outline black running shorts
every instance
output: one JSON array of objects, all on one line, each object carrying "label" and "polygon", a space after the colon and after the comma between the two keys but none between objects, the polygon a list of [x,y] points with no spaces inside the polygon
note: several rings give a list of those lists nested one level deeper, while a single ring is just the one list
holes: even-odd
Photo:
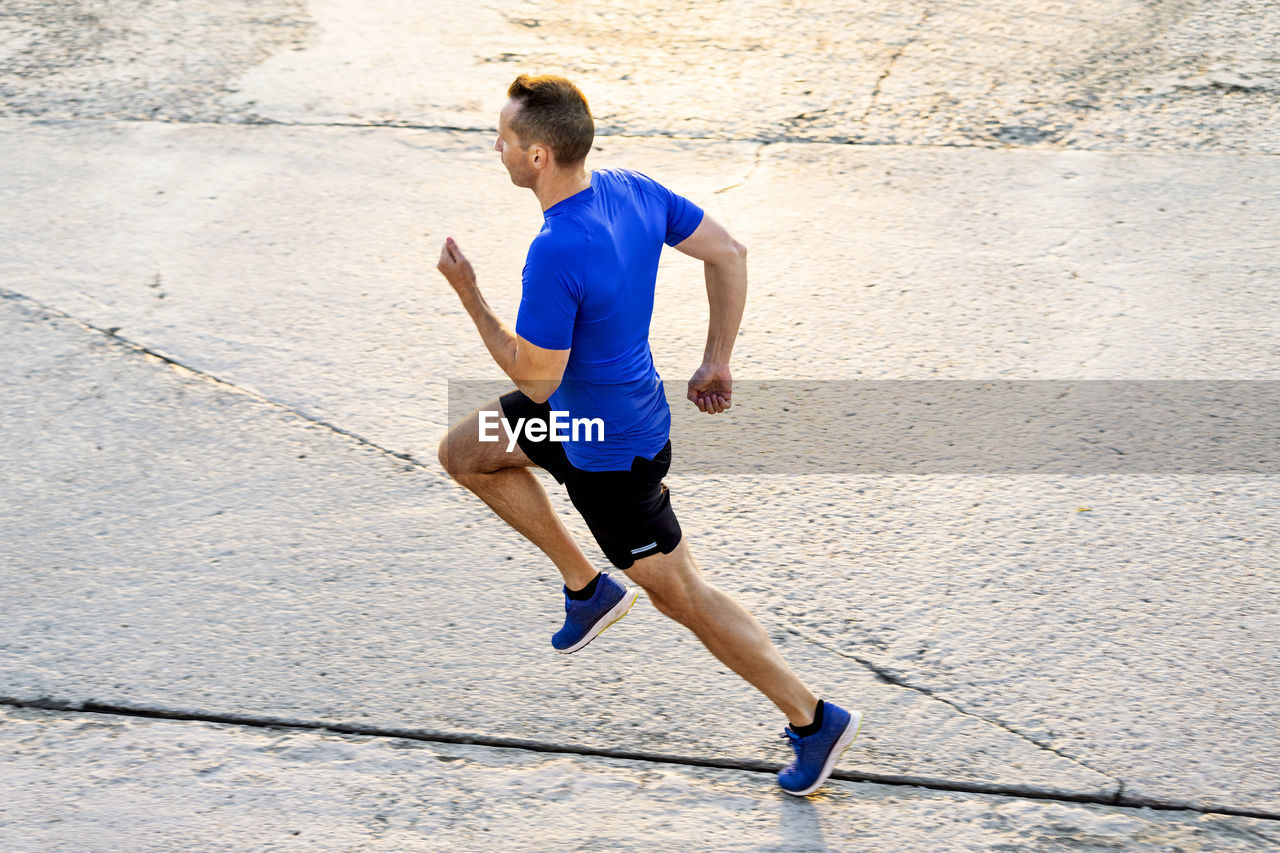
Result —
[{"label": "black running shorts", "polygon": [[[671,441],[652,459],[634,456],[630,470],[597,472],[578,469],[570,463],[561,442],[530,440],[522,429],[516,441],[529,459],[552,474],[557,481],[565,486],[570,499],[583,518],[606,557],[618,569],[628,569],[639,559],[658,553],[671,553],[681,541],[682,532],[671,506],[669,492],[663,480],[671,464]],[[503,417],[513,422],[520,418],[550,422],[550,403],[536,403],[517,390],[500,397]]]}]

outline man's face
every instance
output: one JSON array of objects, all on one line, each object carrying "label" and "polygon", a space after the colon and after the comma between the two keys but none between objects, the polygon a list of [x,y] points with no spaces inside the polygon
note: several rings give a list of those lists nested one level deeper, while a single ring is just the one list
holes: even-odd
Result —
[{"label": "man's face", "polygon": [[503,164],[508,172],[514,185],[531,189],[534,185],[534,170],[530,160],[530,150],[522,147],[517,134],[510,128],[510,121],[520,108],[519,102],[509,100],[500,113],[498,124],[498,135],[493,148],[499,152]]}]

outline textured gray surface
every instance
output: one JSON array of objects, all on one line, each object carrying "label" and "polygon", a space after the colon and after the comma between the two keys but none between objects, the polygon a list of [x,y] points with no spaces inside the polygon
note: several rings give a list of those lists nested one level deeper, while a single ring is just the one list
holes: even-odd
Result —
[{"label": "textured gray surface", "polygon": [[[1260,379],[1280,376],[1280,266],[1271,225],[1280,217],[1280,162],[1274,157],[879,148],[815,145],[756,146],[605,138],[597,161],[646,169],[704,203],[752,248],[752,296],[735,356],[738,378]],[[541,222],[533,196],[513,188],[497,164],[490,135],[367,129],[190,126],[155,123],[77,123],[42,126],[0,122],[0,154],[11,165],[0,188],[0,228],[8,237],[0,258],[5,285],[159,351],[426,461],[447,418],[445,380],[501,376],[433,267],[440,240],[452,233],[474,258],[488,298],[505,317],[515,314],[524,249]],[[653,344],[659,370],[677,387],[694,370],[705,333],[705,298],[698,264],[669,252],[660,278]]]},{"label": "textured gray surface", "polygon": [[[155,361],[64,320],[52,319],[12,298],[6,301],[5,361],[23,364],[20,382],[5,390],[4,490],[20,513],[4,523],[2,560],[8,568],[6,616],[14,631],[0,653],[0,680],[6,695],[25,700],[50,698],[528,738],[563,744],[786,763],[776,711],[710,659],[693,638],[644,605],[582,655],[564,659],[549,650],[560,602],[549,567],[444,478],[362,446],[272,406]],[[793,663],[831,695],[848,696],[892,726],[868,723],[848,766],[870,772],[1105,795],[1117,790],[1116,779],[1038,747],[1024,737],[911,690],[879,682],[867,668],[774,626]],[[754,567],[722,578],[742,593],[770,579]],[[844,614],[828,612],[831,630]]]},{"label": "textured gray surface", "polygon": [[[512,188],[489,148],[504,85],[520,70],[564,70],[585,86],[606,130],[592,163],[639,167],[704,204],[752,248],[752,297],[734,361],[740,379],[1275,379],[1280,371],[1277,7],[1261,3],[1076,4],[697,4],[684,19],[635,3],[457,6],[318,0],[308,3],[14,3],[0,13],[0,578],[0,695],[537,739],[545,743],[780,763],[775,713],[647,605],[569,661],[547,653],[559,606],[553,572],[432,465],[449,379],[495,377],[482,346],[432,267],[440,238],[452,233],[474,257],[491,302],[511,316],[524,249],[539,223],[533,198]],[[1275,666],[1280,654],[1280,500],[1270,475],[1123,475],[1086,468],[1071,476],[701,476],[678,465],[670,483],[705,570],[757,612],[815,688],[867,710],[867,725],[840,767],[875,777],[1009,788],[1278,813]],[[779,799],[766,776],[441,746],[394,750],[390,742],[95,718],[70,712],[9,714],[0,731],[22,782],[1,827],[32,849],[111,849],[142,821],[162,850],[198,817],[211,849],[659,849],[679,842],[707,849],[1271,849],[1274,823],[840,784],[811,808]],[[700,269],[674,254],[662,266],[653,344],[660,371],[677,387],[692,368],[706,327]],[[582,841],[569,811],[593,791],[614,809],[595,841]],[[400,759],[428,752],[460,759],[427,791]],[[248,775],[191,786],[190,775],[217,762]],[[40,784],[48,766],[77,783],[62,791]],[[300,811],[321,834],[284,837]],[[705,829],[723,821],[751,827],[731,840]],[[129,341],[217,378],[164,365]],[[343,126],[372,124],[445,125],[474,131]],[[298,773],[294,753],[320,756]]]},{"label": "textured gray surface", "polygon": [[[1240,853],[1271,850],[1280,843],[1271,822],[1246,818],[1044,802],[866,784],[834,783],[820,796],[805,801],[762,790],[759,774],[649,763],[549,756],[520,751],[188,723],[157,722],[90,714],[73,719],[37,712],[0,710],[0,753],[4,758],[8,807],[0,813],[0,838],[10,853],[128,850],[134,853],[188,849],[207,851],[709,850],[810,852],[831,850],[1032,851],[1139,849]],[[59,767],[56,781],[48,776],[51,761]]]},{"label": "textured gray surface", "polygon": [[0,17],[0,105],[20,115],[282,121],[314,123],[403,123],[489,128],[506,84],[521,70],[559,70],[583,81],[607,130],[626,134],[905,144],[1276,152],[1280,131],[1280,6],[1257,0],[1122,0],[1043,4],[1017,0],[917,0],[908,4],[871,0],[779,3],[768,0],[696,0],[673,9],[656,0],[543,4],[506,0],[475,4],[322,0],[252,4],[230,0],[53,3],[22,0]]},{"label": "textured gray surface", "polygon": [[313,25],[301,0],[217,0],[211,3],[164,0],[9,0],[0,11],[0,112],[49,120],[71,116],[86,118],[174,120],[243,120],[247,113],[227,109],[224,99],[232,92],[234,79],[279,50],[300,49]]}]

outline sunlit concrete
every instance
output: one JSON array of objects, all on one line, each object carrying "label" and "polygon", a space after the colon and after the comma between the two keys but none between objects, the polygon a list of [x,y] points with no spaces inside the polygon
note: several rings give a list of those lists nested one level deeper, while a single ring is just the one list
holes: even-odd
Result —
[{"label": "sunlit concrete", "polygon": [[126,2],[103,4],[28,3],[0,29],[0,80],[7,109],[42,117],[82,116],[176,120],[262,120],[311,123],[378,123],[489,127],[509,80],[522,70],[567,72],[587,88],[604,128],[627,134],[905,144],[1268,152],[1280,151],[1280,73],[1277,59],[1280,8],[1258,0],[1096,0],[1069,3],[1022,0],[860,0],[777,2],[773,0],[696,0],[676,6],[657,0],[575,0],[551,4],[504,0],[483,3],[343,0],[161,0],[142,7]]},{"label": "sunlit concrete", "polygon": [[1115,808],[839,782],[811,800],[761,792],[759,774],[452,745],[90,715],[70,718],[31,711],[0,711],[0,753],[5,759],[9,802],[0,816],[0,835],[12,853],[68,849],[128,849],[140,853],[197,847],[206,851],[280,850],[303,851],[611,850],[830,851],[880,850],[1059,851],[1069,846],[1238,853],[1271,849],[1279,842],[1270,821],[1186,812]]},{"label": "sunlit concrete", "polygon": [[[751,248],[752,294],[734,362],[739,379],[1276,379],[1280,300],[1276,7],[1256,3],[912,4],[696,3],[686,18],[643,4],[441,4],[163,0],[145,5],[26,3],[0,16],[0,571],[4,584],[0,695],[445,731],[771,764],[787,760],[776,713],[649,607],[641,607],[578,657],[549,654],[561,602],[551,568],[433,466],[449,379],[497,377],[465,317],[432,267],[446,233],[471,253],[490,301],[510,318],[525,246],[541,220],[532,196],[511,186],[489,148],[503,89],[518,70],[559,70],[583,83],[601,121],[593,164],[639,167],[703,204]],[[759,614],[795,666],[824,694],[864,708],[868,723],[840,768],[864,776],[1165,802],[1280,813],[1275,782],[1280,533],[1271,474],[1127,475],[1089,467],[1068,476],[705,475],[679,461],[670,485],[705,571]],[[416,746],[467,769],[423,789],[382,743],[285,735],[345,797],[315,798],[280,757],[253,759],[265,733],[21,712],[0,727],[25,775],[5,834],[70,843],[144,821],[163,840],[189,825],[154,799],[206,804],[224,789],[187,787],[194,754],[254,764],[278,799],[199,812],[217,843],[233,849],[300,809],[333,835],[280,837],[281,848],[464,849],[545,832],[547,850],[576,844],[571,809],[595,786],[620,815],[600,831],[625,850],[624,825],[707,849],[937,848],[1046,849],[1097,842],[1135,849],[1272,849],[1269,823],[838,786],[812,809],[780,799],[766,774],[734,774]],[[706,310],[699,267],[672,252],[662,268],[653,343],[659,368],[677,390],[702,349]],[[84,787],[52,793],[36,769],[52,765]],[[478,795],[545,807],[477,812]],[[118,793],[119,823],[90,806],[104,790]],[[730,840],[703,828],[728,819],[752,827]],[[403,805],[389,816],[362,796],[375,789]],[[63,828],[34,815],[51,802]]]},{"label": "sunlit concrete", "polygon": [[[5,522],[2,557],[9,571],[6,616],[19,641],[0,659],[1,695],[24,700],[88,701],[491,735],[659,753],[786,763],[778,712],[714,661],[692,637],[645,604],[581,654],[566,659],[549,648],[563,605],[549,565],[444,478],[303,420],[292,413],[177,369],[11,299],[5,301],[4,361],[22,364],[19,381],[6,394],[5,489],[19,514]],[[848,769],[1103,796],[1119,790],[1116,777],[1039,745],[1013,727],[964,712],[909,687],[881,682],[870,669],[807,637],[832,639],[862,606],[843,598],[824,605],[825,626],[810,612],[775,613],[770,626],[793,664],[827,695],[873,710]],[[765,570],[722,560],[708,566],[726,587],[768,607],[752,589],[785,578],[786,562]],[[744,539],[755,552],[765,534],[759,530]]]}]

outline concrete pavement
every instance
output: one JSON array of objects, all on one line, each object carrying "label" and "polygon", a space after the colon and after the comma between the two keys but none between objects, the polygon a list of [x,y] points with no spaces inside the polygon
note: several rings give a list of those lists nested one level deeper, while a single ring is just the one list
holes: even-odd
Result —
[{"label": "concrete pavement", "polygon": [[761,791],[762,775],[671,764],[634,763],[471,746],[359,737],[307,731],[139,720],[115,715],[63,715],[7,710],[0,716],[0,743],[5,748],[7,787],[17,796],[0,823],[22,827],[15,850],[402,851],[511,850],[642,851],[680,849],[737,851],[986,850],[1119,849],[1253,851],[1275,848],[1274,822],[1244,818],[999,797],[873,784],[833,783],[819,796],[801,799]]},{"label": "concrete pavement", "polygon": [[[606,127],[594,162],[640,167],[701,202],[752,247],[753,294],[736,357],[739,378],[1276,379],[1279,177],[1272,149],[1274,47],[1236,33],[1271,21],[1219,3],[1131,15],[1146,47],[1125,53],[1084,16],[1019,26],[1011,8],[957,9],[808,11],[814,26],[752,41],[744,34],[777,10],[744,3],[689,34],[606,4],[562,21],[525,8],[312,3],[261,8],[111,4],[79,18],[37,3],[5,18],[0,223],[3,618],[0,694],[17,705],[0,726],[19,796],[0,826],[7,849],[121,849],[124,828],[146,819],[141,849],[168,849],[188,831],[207,849],[667,849],[677,837],[699,849],[1176,849],[1271,849],[1280,802],[1275,773],[1277,499],[1271,473],[1118,475],[1094,468],[1053,476],[672,475],[682,519],[708,573],[760,615],[791,662],[823,692],[866,708],[868,720],[830,795],[811,807],[783,800],[762,771],[786,761],[774,712],[651,608],[639,608],[579,657],[547,653],[560,605],[551,569],[434,468],[449,379],[495,377],[478,340],[431,267],[446,232],[473,254],[491,302],[510,315],[537,209],[498,169],[486,129],[506,81],[530,59],[580,76]],[[660,370],[678,387],[705,333],[699,269],[675,255],[664,261],[653,345]],[[709,55],[762,54],[745,79],[802,61],[818,106],[785,85],[749,109]],[[1010,73],[1044,56],[1092,56],[1092,75]],[[1102,94],[1086,119],[1068,119],[1063,93],[1086,82]],[[987,95],[958,102],[944,93],[982,67],[992,80]],[[1177,81],[1154,95],[1131,82],[1159,65]],[[1002,63],[982,57],[999,27],[1017,29]],[[781,114],[804,106],[823,113],[775,133]],[[585,838],[574,809],[609,811]],[[41,782],[49,765],[76,782],[56,791]],[[653,40],[685,66],[652,65]],[[128,712],[183,714],[185,721],[143,722]],[[205,779],[213,765],[242,768],[244,777]],[[839,32],[867,20],[855,51]],[[1195,42],[1214,60],[1194,78]],[[283,816],[312,814],[304,838]],[[289,763],[299,753],[318,756],[301,775]]]}]

